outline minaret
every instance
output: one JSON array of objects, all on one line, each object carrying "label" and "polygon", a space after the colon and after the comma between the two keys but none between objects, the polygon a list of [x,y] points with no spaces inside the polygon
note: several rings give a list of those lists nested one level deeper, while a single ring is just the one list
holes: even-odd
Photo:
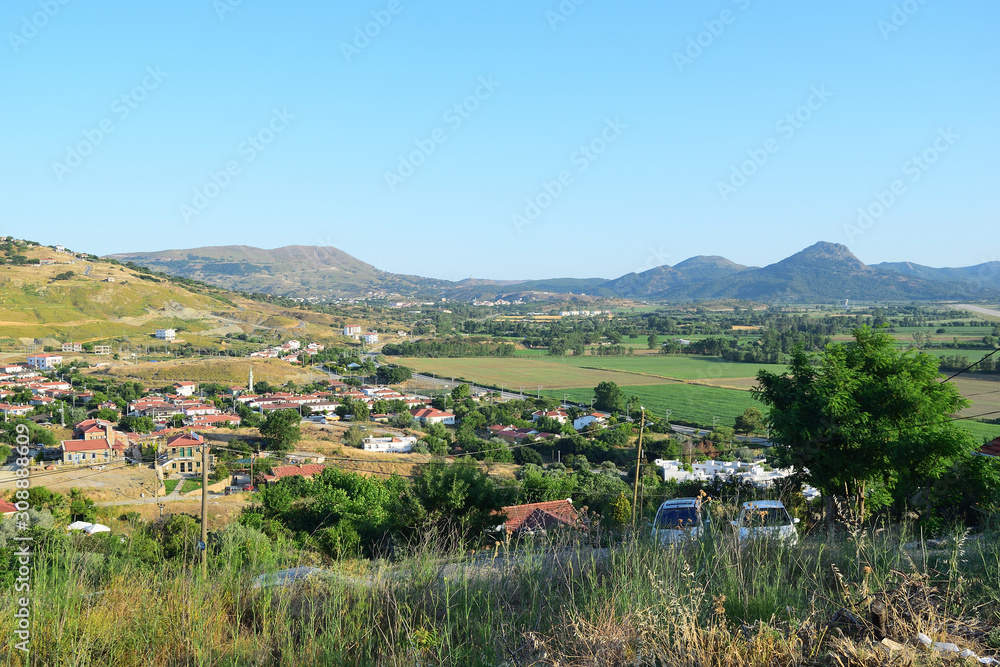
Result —
[{"label": "minaret", "polygon": [[252,395],[254,392],[254,383],[252,367],[251,365],[249,372],[248,383],[248,393]]}]

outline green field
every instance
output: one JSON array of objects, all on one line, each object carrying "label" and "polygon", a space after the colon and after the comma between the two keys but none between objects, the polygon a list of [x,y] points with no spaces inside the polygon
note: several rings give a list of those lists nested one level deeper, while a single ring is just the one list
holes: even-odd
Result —
[{"label": "green field", "polygon": [[[752,406],[765,411],[766,407],[754,399],[749,392],[729,389],[688,384],[665,384],[661,385],[641,385],[625,387],[624,392],[629,396],[636,396],[647,411],[659,417],[665,417],[667,409],[671,410],[670,420],[696,423],[707,428],[712,426],[713,417],[718,416],[718,425],[733,426],[736,417],[747,408]],[[1000,437],[1000,425],[990,424],[968,420],[959,420],[957,423],[971,433],[978,441]],[[593,388],[572,388],[558,391],[542,391],[543,395],[561,399],[565,396],[570,401],[589,404],[593,396]]]},{"label": "green field", "polygon": [[665,383],[671,380],[620,372],[582,368],[548,357],[538,358],[515,357],[511,358],[399,358],[392,361],[422,373],[432,373],[444,378],[462,378],[466,380],[496,386],[503,384],[506,388],[517,391],[522,385],[526,392],[534,392],[539,385],[544,389],[557,389],[587,386],[593,387],[602,381],[613,381],[620,385],[653,384]]},{"label": "green field", "polygon": [[[636,396],[648,412],[662,418],[666,416],[666,410],[671,410],[670,419],[700,424],[711,428],[713,417],[718,416],[718,425],[733,426],[736,418],[748,407],[755,406],[763,411],[765,406],[753,399],[750,392],[686,384],[666,384],[664,385],[643,385],[624,387],[624,393],[629,396]],[[577,388],[560,391],[542,391],[543,394],[562,399],[564,394],[572,401],[588,404],[593,397],[593,388]]]},{"label": "green field", "polygon": [[164,486],[166,491],[166,495],[170,495],[181,481],[182,480],[176,479],[165,479],[164,482]]},{"label": "green field", "polygon": [[686,355],[668,355],[654,354],[630,357],[568,357],[551,359],[552,362],[580,368],[595,368],[689,380],[703,380],[712,382],[727,378],[755,378],[759,369],[766,369],[772,372],[780,373],[786,370],[786,366],[779,364],[753,364],[729,362],[717,357]]}]

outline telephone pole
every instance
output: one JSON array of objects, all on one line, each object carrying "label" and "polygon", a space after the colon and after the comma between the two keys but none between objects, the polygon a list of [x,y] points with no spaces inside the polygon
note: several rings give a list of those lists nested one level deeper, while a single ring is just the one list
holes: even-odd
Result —
[{"label": "telephone pole", "polygon": [[207,577],[207,513],[208,459],[208,450],[207,441],[202,440],[202,491],[201,514],[201,541],[199,547],[201,550],[201,559],[202,575]]},{"label": "telephone pole", "polygon": [[642,450],[642,444],[644,425],[644,407],[641,407],[641,412],[640,431],[637,450],[637,459],[634,486],[634,492],[632,508],[632,524],[635,525],[636,517],[636,505],[638,498],[638,489],[640,474],[640,469]]}]

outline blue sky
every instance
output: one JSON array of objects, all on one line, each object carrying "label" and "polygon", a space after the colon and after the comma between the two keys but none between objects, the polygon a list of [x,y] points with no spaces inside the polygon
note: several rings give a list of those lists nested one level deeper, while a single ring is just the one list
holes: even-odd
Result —
[{"label": "blue sky", "polygon": [[384,270],[444,278],[612,277],[701,254],[719,254],[744,264],[765,265],[821,240],[847,244],[864,262],[909,260],[934,266],[964,266],[998,258],[995,198],[999,154],[1000,4],[986,0],[946,3],[940,0],[810,2],[734,0],[611,3],[573,0],[520,3],[407,0],[266,3],[261,0],[178,0],[168,3],[7,0],[0,11],[0,83],[7,92],[0,178],[0,232],[99,254],[219,245],[333,245]]}]

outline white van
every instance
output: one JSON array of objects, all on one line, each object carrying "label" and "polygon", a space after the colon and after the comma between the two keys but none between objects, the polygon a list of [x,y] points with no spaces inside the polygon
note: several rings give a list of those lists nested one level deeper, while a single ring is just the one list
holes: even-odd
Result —
[{"label": "white van", "polygon": [[731,524],[737,528],[740,541],[763,537],[775,538],[785,542],[790,545],[797,544],[798,536],[795,524],[800,523],[798,518],[791,518],[781,501],[770,500],[743,502],[739,519]]},{"label": "white van", "polygon": [[655,517],[652,530],[652,537],[664,546],[681,542],[686,540],[699,538],[710,529],[711,521],[705,505],[700,498],[677,498],[663,502],[659,508]]}]

